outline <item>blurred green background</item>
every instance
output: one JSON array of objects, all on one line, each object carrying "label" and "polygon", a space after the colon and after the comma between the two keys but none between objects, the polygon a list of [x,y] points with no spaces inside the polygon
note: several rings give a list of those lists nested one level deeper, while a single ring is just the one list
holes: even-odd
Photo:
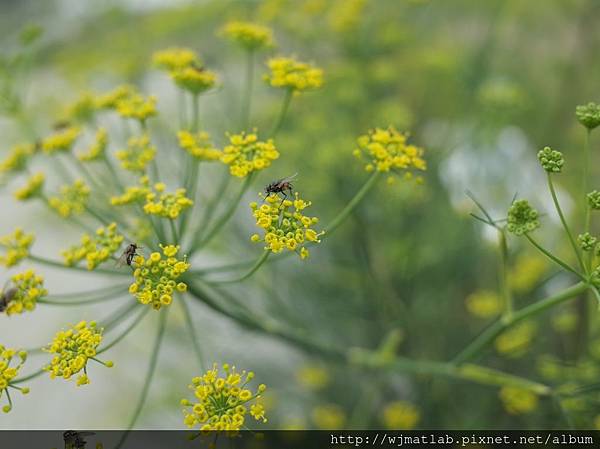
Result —
[{"label": "blurred green background", "polygon": [[[136,84],[145,94],[157,94],[160,116],[150,123],[159,133],[177,130],[175,92],[166,77],[152,68],[151,53],[168,46],[194,48],[222,78],[222,88],[201,101],[202,124],[222,145],[225,131],[234,131],[245,62],[242,52],[216,34],[229,19],[250,19],[273,27],[279,47],[272,54],[294,55],[325,69],[325,87],[295,99],[277,142],[282,157],[258,178],[253,191],[275,178],[298,172],[297,190],[313,201],[312,212],[327,223],[348,201],[368,176],[352,155],[356,138],[371,128],[391,125],[410,132],[412,141],[425,149],[429,166],[424,185],[402,182],[390,186],[382,181],[334,236],[313,250],[309,261],[290,260],[267,264],[250,282],[227,290],[259,316],[267,316],[340,347],[377,348],[392,332],[403,336],[396,352],[415,359],[450,360],[498,314],[498,250],[494,233],[468,215],[476,209],[464,192],[470,189],[497,219],[504,217],[514,195],[528,198],[544,215],[540,238],[560,254],[567,250],[535,153],[546,144],[564,152],[567,163],[558,191],[568,216],[575,213],[580,184],[584,131],[574,118],[575,105],[598,100],[600,3],[590,0],[549,0],[542,2],[514,0],[426,0],[102,1],[47,0],[43,1],[0,1],[2,54],[18,52],[19,35],[27,24],[39,24],[45,32],[35,46],[28,75],[18,77],[26,87],[24,110],[28,125],[42,136],[82,91],[103,91],[125,82]],[[252,333],[200,305],[193,310],[204,350],[210,360],[231,362],[254,371],[270,389],[267,404],[270,428],[315,428],[321,426],[355,428],[403,427],[464,429],[590,427],[600,424],[600,394],[595,390],[562,404],[543,398],[529,413],[509,414],[494,388],[426,376],[407,376],[337,364],[266,335]],[[0,428],[123,427],[136,401],[153,335],[150,321],[115,350],[115,370],[97,373],[98,380],[84,390],[43,378],[32,382],[32,393],[0,420]],[[595,383],[600,373],[600,337],[593,323],[582,338],[575,308],[568,303],[521,328],[482,354],[481,364],[554,385]],[[140,419],[140,427],[181,428],[179,402],[196,368],[182,319],[174,313],[149,402]],[[512,284],[519,308],[569,284],[570,280],[516,238],[509,239]],[[46,342],[58,326],[81,317],[83,312],[54,310],[1,319],[0,341],[9,345],[35,346]],[[3,190],[1,235],[20,224],[37,230],[51,256],[62,239],[77,239],[61,222],[34,207],[17,206]],[[253,227],[244,201],[227,229],[199,263],[201,267],[254,258],[258,249],[247,240]],[[277,114],[281,97],[258,81],[251,122],[266,129]],[[0,155],[22,139],[23,129],[7,116],[0,118]],[[66,281],[47,271],[49,289]],[[68,278],[75,290],[91,281]],[[592,154],[597,162],[598,141],[592,139]],[[215,183],[207,176],[207,193]],[[591,165],[592,175],[598,175],[597,163]],[[257,73],[267,71],[262,60]]]}]

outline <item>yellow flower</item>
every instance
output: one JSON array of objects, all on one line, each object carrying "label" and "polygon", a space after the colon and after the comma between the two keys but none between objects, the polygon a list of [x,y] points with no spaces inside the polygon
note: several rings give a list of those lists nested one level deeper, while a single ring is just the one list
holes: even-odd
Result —
[{"label": "yellow flower", "polygon": [[244,177],[254,171],[260,170],[270,166],[271,162],[279,157],[279,153],[271,139],[265,142],[259,141],[257,134],[253,133],[247,134],[243,132],[241,134],[229,135],[230,144],[225,147],[221,157],[221,161],[229,166],[231,175],[238,177]]},{"label": "yellow flower", "polygon": [[334,31],[341,33],[354,31],[364,17],[364,11],[366,4],[366,0],[337,0],[334,4],[329,14],[328,20],[331,27]]},{"label": "yellow flower", "polygon": [[244,427],[249,405],[251,416],[258,421],[267,422],[263,405],[258,402],[266,388],[264,384],[259,385],[254,393],[245,387],[254,377],[254,373],[243,371],[239,373],[227,364],[222,364],[223,374],[221,374],[215,363],[212,369],[207,371],[201,376],[195,377],[189,387],[193,391],[196,402],[192,402],[186,399],[181,400],[181,404],[184,408],[184,424],[190,428],[198,426],[201,431],[220,430],[237,431]]},{"label": "yellow flower", "polygon": [[193,205],[193,201],[185,196],[187,190],[183,188],[176,189],[175,193],[165,193],[164,191],[166,187],[163,183],[156,183],[154,186],[154,192],[148,192],[145,198],[146,202],[143,208],[144,212],[148,214],[155,215],[171,219],[176,219],[180,214],[182,212]]},{"label": "yellow flower", "polygon": [[29,269],[21,273],[16,274],[11,277],[12,285],[5,291],[1,293],[5,295],[7,291],[12,291],[11,297],[6,306],[6,315],[20,314],[26,311],[33,311],[37,305],[37,300],[47,295],[47,290],[43,287],[44,278],[36,274],[33,270]]},{"label": "yellow flower", "polygon": [[[26,394],[29,392],[29,388],[25,387],[20,387],[12,383],[12,382],[17,376],[21,368],[27,359],[27,355],[26,351],[17,351],[13,349],[9,349],[2,345],[0,345],[0,398],[4,392],[8,398],[8,387],[13,388],[21,391],[22,394]],[[2,408],[5,413],[11,412],[12,404],[9,399],[9,403]],[[19,361],[16,365],[11,366],[12,361],[15,359],[18,355]]]},{"label": "yellow flower", "polygon": [[29,250],[35,239],[34,234],[27,234],[20,228],[16,228],[13,233],[0,237],[0,247],[5,248],[5,254],[0,256],[0,265],[7,267],[15,266],[22,260],[29,256]]},{"label": "yellow flower", "polygon": [[175,48],[175,47],[155,52],[153,55],[153,62],[159,68],[171,71],[195,65],[199,66],[201,63],[200,59],[196,53],[192,50],[187,48]]},{"label": "yellow flower", "polygon": [[494,291],[482,290],[473,293],[466,298],[466,305],[468,312],[479,318],[490,318],[499,314],[502,309],[502,300]]},{"label": "yellow flower", "polygon": [[398,401],[388,404],[383,410],[383,422],[388,429],[397,429],[410,430],[415,428],[420,418],[420,414],[418,408],[409,402],[403,401]]},{"label": "yellow flower", "polygon": [[116,206],[125,205],[131,204],[137,202],[143,202],[151,191],[149,184],[149,180],[148,176],[142,176],[139,181],[139,185],[127,187],[125,193],[119,196],[115,196],[111,197],[111,204]]},{"label": "yellow flower", "polygon": [[312,204],[301,199],[296,191],[293,201],[289,199],[282,200],[277,194],[271,194],[265,198],[263,204],[259,205],[255,202],[250,204],[257,226],[263,229],[264,237],[254,234],[251,238],[252,242],[265,242],[265,249],[277,253],[285,250],[294,251],[304,260],[309,254],[305,246],[308,242],[319,243],[319,238],[324,232],[318,233],[311,227],[319,222],[316,217],[310,217],[302,214],[303,210]]},{"label": "yellow flower", "polygon": [[151,145],[149,136],[144,134],[139,137],[131,137],[128,141],[127,149],[120,150],[115,153],[115,155],[121,162],[121,166],[126,170],[137,172],[143,172],[146,170],[146,166],[153,160],[156,154],[156,148]]},{"label": "yellow flower", "polygon": [[25,201],[37,197],[41,194],[42,190],[45,180],[45,176],[42,172],[38,172],[29,177],[26,184],[22,187],[16,190],[13,195],[16,199],[20,201]]},{"label": "yellow flower", "polygon": [[126,96],[125,96],[116,102],[116,110],[121,117],[135,119],[143,122],[149,118],[156,115],[156,97],[154,96],[145,97],[137,93],[132,93]]},{"label": "yellow flower", "polygon": [[235,21],[231,21],[224,26],[221,33],[245,49],[251,51],[274,46],[273,33],[270,28],[249,22]]},{"label": "yellow flower", "polygon": [[75,180],[72,185],[65,185],[60,188],[60,196],[56,196],[50,197],[48,203],[54,209],[63,217],[68,217],[74,214],[80,214],[84,212],[90,193],[90,188],[81,180]]},{"label": "yellow flower", "polygon": [[75,141],[79,136],[81,132],[80,128],[76,126],[69,126],[65,128],[57,130],[54,133],[42,140],[41,145],[43,151],[48,154],[52,154],[59,151],[69,151],[72,147]]},{"label": "yellow flower", "polygon": [[8,155],[4,160],[0,161],[0,173],[14,173],[23,171],[26,168],[27,162],[31,156],[35,153],[35,146],[31,144],[21,144],[13,146]]},{"label": "yellow flower", "polygon": [[295,93],[318,88],[322,86],[323,82],[323,71],[307,63],[300,62],[292,58],[284,57],[278,57],[268,60],[268,66],[271,72],[263,78],[273,87],[289,89]]},{"label": "yellow flower", "polygon": [[195,95],[197,95],[211,88],[216,84],[217,78],[214,72],[195,66],[190,66],[178,69],[171,72],[171,77],[177,86]]},{"label": "yellow flower", "polygon": [[99,109],[116,109],[118,104],[122,101],[133,96],[138,94],[137,89],[130,85],[122,85],[105,94],[101,95],[96,98],[96,104]]},{"label": "yellow flower", "polygon": [[547,265],[544,259],[536,255],[524,254],[517,257],[517,259],[509,274],[509,281],[512,289],[518,293],[525,293],[532,289],[544,274],[547,269]]},{"label": "yellow flower", "polygon": [[499,353],[509,357],[519,357],[525,354],[529,347],[537,329],[535,323],[528,321],[526,321],[507,330],[495,339],[495,345],[496,349]]},{"label": "yellow flower", "polygon": [[420,171],[426,170],[426,163],[422,156],[424,152],[421,148],[408,144],[406,135],[399,133],[392,125],[386,129],[377,128],[371,131],[366,135],[360,136],[357,141],[358,147],[354,151],[354,155],[361,160],[365,156],[368,160],[364,168],[368,171],[391,172],[397,174],[402,174],[410,178],[413,170]]},{"label": "yellow flower", "polygon": [[206,160],[210,161],[219,160],[222,152],[213,146],[208,133],[203,131],[196,133],[192,133],[184,130],[178,132],[179,145],[182,148],[195,158],[202,160]]},{"label": "yellow flower", "polygon": [[90,162],[100,159],[104,156],[106,148],[108,144],[108,134],[106,128],[99,128],[96,133],[94,141],[85,153],[78,154],[78,158],[82,161]]},{"label": "yellow flower", "polygon": [[90,359],[109,367],[113,366],[113,362],[103,362],[96,358],[98,347],[102,341],[103,328],[98,328],[96,322],[92,321],[91,322],[81,321],[76,325],[66,330],[59,331],[55,336],[53,340],[44,351],[55,355],[49,364],[44,367],[44,370],[48,371],[51,378],[61,377],[68,381],[75,374],[82,372],[77,380],[77,386],[88,384],[89,380],[87,376],[87,364]]},{"label": "yellow flower", "polygon": [[133,274],[134,278],[134,282],[130,285],[129,291],[141,304],[151,304],[154,309],[158,310],[163,306],[171,304],[175,290],[181,291],[186,289],[187,285],[183,282],[177,283],[178,279],[189,269],[190,265],[185,258],[181,261],[175,257],[179,249],[179,246],[170,245],[166,246],[160,245],[162,250],[162,255],[157,252],[152,253],[147,260],[142,255],[138,255],[134,260],[136,268]]},{"label": "yellow flower", "polygon": [[92,270],[102,263],[110,258],[120,247],[125,237],[117,233],[116,227],[116,223],[112,223],[106,227],[102,227],[98,228],[94,237],[84,233],[81,239],[81,244],[62,252],[63,257],[67,266],[72,266],[76,264],[81,260],[86,258],[88,270]]},{"label": "yellow flower", "polygon": [[320,430],[329,430],[342,429],[346,421],[346,416],[342,408],[335,404],[324,404],[315,407],[312,411],[311,416],[314,423]]},{"label": "yellow flower", "polygon": [[513,387],[505,386],[500,389],[499,396],[507,412],[511,414],[523,414],[532,412],[537,407],[538,399],[536,395],[531,391]]},{"label": "yellow flower", "polygon": [[330,377],[327,370],[317,365],[306,365],[298,370],[296,373],[296,377],[299,383],[308,389],[314,390],[318,390],[322,389],[328,385],[330,381]]}]

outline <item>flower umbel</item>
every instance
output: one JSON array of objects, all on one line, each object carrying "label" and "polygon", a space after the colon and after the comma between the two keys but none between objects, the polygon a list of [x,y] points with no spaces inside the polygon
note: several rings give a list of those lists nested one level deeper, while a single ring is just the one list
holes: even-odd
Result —
[{"label": "flower umbel", "polygon": [[49,198],[48,203],[54,209],[63,217],[80,214],[84,212],[87,204],[90,193],[90,187],[82,180],[77,179],[72,185],[65,185],[60,188],[60,196],[54,196]]},{"label": "flower umbel", "polygon": [[383,421],[387,429],[403,429],[407,430],[414,429],[420,418],[420,413],[416,406],[406,401],[396,401],[387,405],[383,410]]},{"label": "flower umbel", "polygon": [[265,243],[265,249],[277,254],[285,249],[296,252],[303,260],[309,256],[309,252],[305,245],[309,242],[320,242],[319,238],[324,232],[319,233],[311,227],[318,222],[318,218],[306,216],[301,212],[312,204],[301,199],[296,191],[294,200],[286,199],[282,200],[277,194],[271,194],[264,199],[264,203],[259,206],[256,202],[250,204],[257,226],[263,229],[265,234],[262,239],[257,233],[250,237],[252,241],[257,242],[261,241]]},{"label": "flower umbel", "polygon": [[0,173],[14,173],[23,171],[26,168],[28,159],[35,153],[35,146],[30,144],[21,144],[13,147],[6,158],[0,162]]},{"label": "flower umbel", "polygon": [[149,192],[146,196],[146,202],[143,208],[144,212],[148,214],[161,216],[166,218],[175,219],[179,216],[181,212],[193,205],[193,201],[186,196],[186,189],[182,188],[177,189],[174,193],[165,193],[166,185],[163,183],[155,183],[154,188],[155,192]]},{"label": "flower umbel", "polygon": [[576,107],[576,116],[579,122],[585,127],[590,130],[594,129],[600,125],[600,105],[592,102],[585,105],[580,105]]},{"label": "flower umbel", "polygon": [[264,406],[257,402],[267,387],[263,384],[259,385],[254,393],[245,386],[254,378],[254,373],[243,371],[239,373],[227,364],[222,364],[223,373],[221,374],[215,363],[212,368],[202,375],[193,379],[190,388],[193,392],[198,402],[192,402],[186,399],[181,400],[181,404],[184,408],[184,423],[191,428],[199,425],[201,431],[240,430],[244,425],[249,405],[250,407],[249,413],[256,420],[266,422]]},{"label": "flower umbel", "polygon": [[250,22],[235,21],[231,21],[224,26],[222,30],[222,34],[246,50],[253,51],[258,49],[272,47],[274,44],[273,37],[273,33],[271,29],[267,27]]},{"label": "flower umbel", "polygon": [[507,227],[508,231],[518,236],[531,232],[538,228],[540,225],[539,218],[539,213],[531,206],[527,200],[517,200],[510,206],[508,213],[508,223]]},{"label": "flower umbel", "polygon": [[41,144],[43,151],[48,154],[52,154],[61,151],[69,151],[72,147],[75,141],[79,136],[81,132],[80,128],[76,126],[69,126],[65,128],[57,130],[51,135],[44,139]]},{"label": "flower umbel", "polygon": [[513,387],[506,386],[501,388],[499,395],[507,412],[511,414],[522,414],[531,412],[537,407],[538,399],[536,395],[531,391]]},{"label": "flower umbel", "polygon": [[211,88],[216,84],[217,78],[216,74],[213,72],[203,68],[195,66],[191,66],[171,71],[171,76],[176,85],[182,89],[188,91],[193,94],[197,95]]},{"label": "flower umbel", "polygon": [[190,267],[185,258],[181,261],[175,257],[179,249],[179,246],[170,245],[166,246],[161,245],[162,253],[156,252],[152,253],[147,260],[142,255],[138,255],[134,260],[136,268],[133,274],[135,281],[129,286],[129,291],[141,304],[151,304],[154,309],[158,310],[163,306],[171,304],[174,292],[185,292],[188,286],[183,282],[176,282]]},{"label": "flower umbel", "polygon": [[49,294],[43,285],[44,281],[43,277],[36,274],[33,270],[29,269],[21,273],[16,274],[11,277],[12,285],[5,291],[0,292],[4,295],[11,290],[12,293],[10,299],[6,304],[6,315],[20,314],[26,311],[33,311],[37,305],[37,300]]},{"label": "flower umbel", "polygon": [[202,131],[197,133],[192,133],[188,131],[179,131],[178,134],[179,145],[192,156],[200,160],[206,160],[210,161],[219,160],[221,156],[221,151],[214,147],[207,132]]},{"label": "flower umbel", "polygon": [[95,134],[95,138],[93,142],[90,146],[85,153],[78,154],[78,158],[82,161],[88,162],[95,161],[100,159],[104,156],[106,148],[108,144],[108,134],[105,128],[99,128]]},{"label": "flower umbel", "polygon": [[595,190],[587,194],[587,202],[589,207],[593,210],[600,210],[600,191]]},{"label": "flower umbel", "polygon": [[564,160],[563,155],[560,151],[554,150],[547,146],[538,152],[537,157],[545,171],[552,173],[560,173],[564,164]]},{"label": "flower umbel", "polygon": [[156,97],[154,96],[145,97],[137,93],[131,93],[116,101],[116,109],[119,115],[125,118],[137,119],[139,121],[143,123],[147,119],[156,115]]},{"label": "flower umbel", "polygon": [[230,173],[234,176],[242,178],[255,171],[264,169],[269,166],[271,162],[279,157],[279,153],[274,144],[272,138],[265,142],[259,141],[256,133],[251,133],[247,134],[243,132],[242,133],[229,136],[230,144],[225,147],[221,157],[221,161],[229,166]]},{"label": "flower umbel", "polygon": [[13,233],[0,237],[0,247],[5,248],[5,254],[0,256],[0,265],[7,267],[15,266],[23,259],[28,257],[29,253],[29,250],[35,239],[34,234],[27,234],[20,228],[16,228]]},{"label": "flower umbel", "polygon": [[149,136],[146,133],[138,137],[131,137],[128,141],[127,148],[118,151],[114,154],[121,162],[121,166],[126,170],[137,172],[144,172],[148,164],[155,158],[156,152],[156,148],[151,144]]},{"label": "flower umbel", "polygon": [[297,93],[321,87],[323,83],[323,72],[322,70],[307,63],[301,62],[289,57],[277,57],[269,60],[267,64],[270,70],[270,74],[264,76],[265,81],[273,87],[290,89],[292,92]]},{"label": "flower umbel", "polygon": [[111,257],[120,247],[125,237],[117,233],[117,227],[116,223],[112,223],[106,227],[102,227],[98,228],[95,235],[84,234],[81,239],[81,244],[62,252],[63,257],[67,266],[72,266],[76,264],[81,260],[86,259],[88,270],[92,270]]},{"label": "flower umbel", "polygon": [[14,193],[14,198],[20,201],[25,201],[39,196],[42,192],[43,186],[45,181],[45,177],[44,173],[38,172],[38,173],[31,175],[24,186],[18,189]]},{"label": "flower umbel", "polygon": [[111,197],[111,204],[118,206],[122,205],[126,205],[138,202],[143,202],[151,191],[149,186],[150,182],[148,176],[142,176],[139,181],[139,185],[127,187],[124,193],[119,196],[115,196]]},{"label": "flower umbel", "polygon": [[52,342],[44,350],[51,354],[55,354],[49,365],[45,365],[44,369],[49,372],[51,378],[61,377],[68,381],[74,375],[83,371],[77,378],[77,386],[85,385],[89,383],[89,379],[87,375],[87,364],[90,359],[109,367],[113,366],[112,362],[102,362],[96,358],[97,350],[102,340],[102,328],[98,328],[96,322],[92,321],[90,322],[82,321],[67,330],[60,330],[55,336]]},{"label": "flower umbel", "polygon": [[[18,387],[10,382],[18,375],[19,371],[25,362],[27,357],[26,351],[17,351],[13,349],[9,349],[2,345],[0,345],[0,397],[4,392],[8,399],[8,405],[6,405],[2,408],[3,412],[7,413],[11,411],[12,407],[12,401],[10,397],[8,387],[13,388],[21,391],[22,394],[26,394],[29,392],[29,388],[25,387]],[[19,360],[16,365],[10,366],[17,355]]]},{"label": "flower umbel", "polygon": [[175,47],[155,52],[153,56],[153,61],[156,66],[162,69],[170,71],[187,67],[194,65],[200,65],[201,61],[197,55],[193,50],[186,48],[176,48]]}]

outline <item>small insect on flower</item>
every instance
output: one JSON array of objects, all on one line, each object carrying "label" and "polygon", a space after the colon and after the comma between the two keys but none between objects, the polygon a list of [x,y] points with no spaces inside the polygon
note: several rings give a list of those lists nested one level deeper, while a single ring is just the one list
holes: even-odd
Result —
[{"label": "small insect on flower", "polygon": [[15,296],[18,290],[14,287],[13,287],[6,289],[6,284],[5,286],[0,294],[0,313],[3,313],[6,309],[8,305],[12,300]]},{"label": "small insect on flower", "polygon": [[117,263],[118,268],[124,264],[131,266],[131,265],[135,257],[138,256],[137,251],[139,249],[144,249],[135,243],[130,243],[120,257]]},{"label": "small insect on flower", "polygon": [[297,177],[297,172],[294,175],[274,181],[269,184],[265,187],[265,193],[268,197],[269,194],[276,194],[283,193],[282,203],[288,197],[287,194],[292,195],[293,189],[292,180]]},{"label": "small insect on flower", "polygon": [[65,448],[72,448],[76,449],[80,448],[84,448],[87,442],[84,439],[84,437],[96,435],[94,432],[78,432],[70,430],[63,433],[63,439],[65,444]]}]

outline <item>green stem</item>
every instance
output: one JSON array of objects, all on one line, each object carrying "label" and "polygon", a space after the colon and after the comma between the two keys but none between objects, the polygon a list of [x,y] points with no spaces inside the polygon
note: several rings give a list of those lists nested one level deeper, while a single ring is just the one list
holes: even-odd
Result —
[{"label": "green stem", "polygon": [[234,283],[241,282],[247,279],[253,275],[263,264],[267,259],[272,252],[269,250],[265,250],[262,255],[258,258],[254,264],[246,273],[239,277],[231,279],[210,281],[205,282],[213,284]]},{"label": "green stem", "polygon": [[115,296],[111,295],[109,296],[103,296],[84,300],[66,301],[59,301],[48,299],[42,298],[37,300],[37,303],[49,305],[60,306],[75,306],[95,303],[102,302],[112,299],[118,299],[119,295]]},{"label": "green stem", "polygon": [[[583,163],[584,161],[582,186],[583,190],[583,200],[584,210],[588,209],[587,199],[589,175],[590,155],[590,142],[591,130],[586,127],[586,131],[584,143],[584,154]],[[588,221],[588,217],[586,215],[586,222]]]},{"label": "green stem", "polygon": [[554,295],[536,302],[515,312],[510,316],[503,316],[484,331],[453,359],[453,364],[460,364],[465,362],[474,358],[498,336],[506,329],[521,321],[534,316],[546,310],[578,295],[590,288],[588,284],[584,282],[580,282]]},{"label": "green stem", "polygon": [[108,350],[114,346],[126,337],[137,325],[146,315],[150,309],[149,307],[145,307],[144,309],[121,334],[110,343],[105,346],[96,353],[100,354]]},{"label": "green stem", "polygon": [[539,244],[527,233],[525,235],[528,240],[532,244],[541,252],[547,257],[562,267],[566,270],[574,274],[578,277],[583,281],[586,280],[584,276],[566,263],[562,261],[562,260],[555,256],[545,249]]},{"label": "green stem", "polygon": [[99,273],[104,274],[119,275],[130,276],[130,273],[122,272],[119,271],[100,268],[96,268],[93,270],[89,270],[85,267],[80,266],[76,265],[67,266],[60,262],[52,260],[29,254],[28,259],[34,262],[58,268],[69,270],[74,270],[83,271],[89,273]]},{"label": "green stem", "polygon": [[192,132],[196,132],[199,131],[200,127],[199,112],[199,94],[194,94],[192,98],[192,121],[191,128]]},{"label": "green stem", "polygon": [[290,105],[293,94],[293,89],[288,89],[285,94],[279,114],[279,115],[270,133],[270,137],[275,137],[279,131],[283,123]]},{"label": "green stem", "polygon": [[578,260],[580,266],[583,271],[587,273],[587,269],[582,259],[578,248],[574,238],[568,226],[559,203],[552,180],[550,173],[547,173],[547,179],[549,187],[554,204],[559,216],[564,229],[568,237],[574,252]]},{"label": "green stem", "polygon": [[41,375],[46,372],[44,369],[40,369],[28,375],[23,377],[18,378],[10,382],[13,384],[23,383],[24,382],[40,376]]},{"label": "green stem", "polygon": [[116,449],[121,448],[137,421],[147,397],[153,376],[157,365],[158,357],[166,326],[166,321],[169,308],[166,308],[160,313],[159,326],[152,351],[148,368],[141,393],[137,404],[127,429],[117,444]]},{"label": "green stem", "polygon": [[248,131],[250,124],[251,109],[252,91],[254,75],[254,50],[248,50],[247,55],[245,81],[245,89],[243,94],[243,98],[241,110],[241,117],[240,122],[242,130]]},{"label": "green stem", "polygon": [[339,227],[372,188],[379,177],[379,172],[375,171],[370,176],[362,187],[344,208],[329,224],[326,228],[324,236],[328,236],[333,233],[336,228]]},{"label": "green stem", "polygon": [[205,371],[202,352],[198,342],[198,336],[197,336],[188,305],[186,302],[186,297],[182,295],[180,303],[183,311],[186,322],[186,325],[190,334],[194,351],[196,355],[199,366],[201,372]]},{"label": "green stem", "polygon": [[507,317],[513,314],[513,299],[509,283],[508,274],[509,265],[508,254],[508,248],[506,234],[504,229],[499,229],[500,248],[501,258],[501,262],[499,266],[499,278],[501,290],[504,300],[504,304],[505,308],[504,313]]},{"label": "green stem", "polygon": [[103,287],[98,289],[79,292],[73,292],[49,295],[44,298],[51,300],[55,300],[59,301],[64,300],[68,300],[74,298],[93,298],[100,297],[105,298],[111,295],[116,294],[122,291],[126,291],[129,284],[119,285],[108,287]]},{"label": "green stem", "polygon": [[176,226],[175,220],[169,218],[168,220],[169,222],[173,240],[173,244],[176,245],[178,244],[179,240],[179,236],[177,231]]}]

